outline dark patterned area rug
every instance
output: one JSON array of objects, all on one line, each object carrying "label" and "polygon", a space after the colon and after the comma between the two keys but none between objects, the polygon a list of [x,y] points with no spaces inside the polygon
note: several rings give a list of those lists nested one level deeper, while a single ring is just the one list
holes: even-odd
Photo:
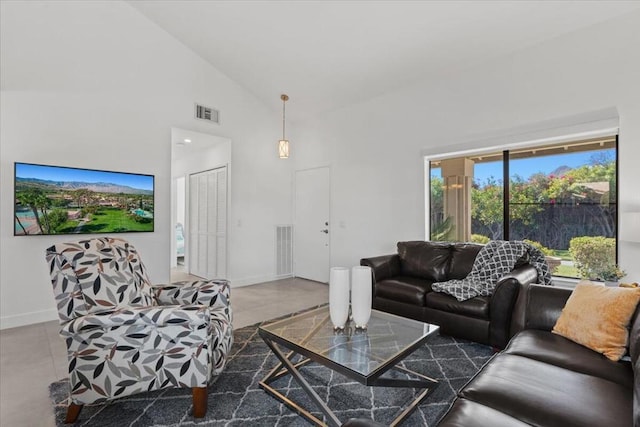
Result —
[{"label": "dark patterned area rug", "polygon": [[[205,418],[194,419],[191,414],[191,389],[169,389],[130,396],[102,405],[84,406],[76,426],[148,426],[157,427],[180,426],[310,426],[307,421],[259,388],[258,384],[278,362],[257,333],[257,324],[234,331],[234,343],[225,370],[209,388],[208,409]],[[491,358],[492,351],[488,346],[434,334],[427,342],[404,361],[403,366],[438,380],[441,384],[405,422],[405,426],[435,426],[451,404],[457,391]],[[365,417],[387,425],[407,403],[415,398],[421,390],[364,386],[317,364],[310,364],[300,369],[306,379],[342,421],[355,417]],[[54,407],[57,426],[64,426],[69,382],[65,379],[50,384],[49,390]],[[316,416],[322,417],[293,378],[287,376],[271,384],[283,393],[302,404]]]}]

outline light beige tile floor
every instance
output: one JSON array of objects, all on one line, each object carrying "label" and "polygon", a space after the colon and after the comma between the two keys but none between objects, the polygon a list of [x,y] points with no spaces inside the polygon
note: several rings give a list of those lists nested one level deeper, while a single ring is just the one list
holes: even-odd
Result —
[{"label": "light beige tile floor", "polygon": [[[64,342],[58,335],[58,321],[52,321],[43,323],[8,329],[0,331],[0,427],[28,426],[33,427],[51,427],[55,425],[52,408],[48,395],[48,384],[67,376],[67,360]],[[234,312],[234,325],[236,329],[316,305],[328,302],[328,285],[302,279],[291,278],[233,289],[231,302]],[[172,281],[189,279],[188,275],[181,271],[172,271]]]}]

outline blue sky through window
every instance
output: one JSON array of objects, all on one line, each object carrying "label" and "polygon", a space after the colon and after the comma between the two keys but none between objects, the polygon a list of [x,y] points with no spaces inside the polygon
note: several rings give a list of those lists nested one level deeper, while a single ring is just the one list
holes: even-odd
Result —
[{"label": "blue sky through window", "polygon": [[153,190],[153,176],[92,170],[30,164],[16,163],[16,177],[23,178],[34,178],[43,180],[56,181],[94,183],[100,182],[125,186],[143,190]]},{"label": "blue sky through window", "polygon": [[[604,153],[614,153],[614,149],[605,149],[603,150],[589,151],[573,153],[542,156],[511,160],[510,165],[510,172],[512,176],[517,174],[525,180],[537,173],[543,173],[548,175],[563,165],[572,168],[576,168],[590,163],[590,159],[594,156],[598,156]],[[487,179],[491,177],[501,181],[502,177],[502,161],[477,163],[474,168],[474,181],[477,183],[484,183]],[[434,168],[431,172],[432,176],[441,177],[441,172],[440,168]]]}]

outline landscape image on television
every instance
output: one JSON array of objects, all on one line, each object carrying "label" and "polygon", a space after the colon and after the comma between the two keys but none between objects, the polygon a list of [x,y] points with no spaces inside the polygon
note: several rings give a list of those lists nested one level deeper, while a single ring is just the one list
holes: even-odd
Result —
[{"label": "landscape image on television", "polygon": [[150,232],[154,230],[154,176],[136,174],[21,163],[15,163],[14,235],[37,235],[70,234],[137,232]]}]

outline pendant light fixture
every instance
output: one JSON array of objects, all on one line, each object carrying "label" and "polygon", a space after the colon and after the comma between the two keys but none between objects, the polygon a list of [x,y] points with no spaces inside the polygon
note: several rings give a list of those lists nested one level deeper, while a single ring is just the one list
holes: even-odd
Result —
[{"label": "pendant light fixture", "polygon": [[285,103],[289,98],[287,94],[282,94],[280,98],[283,102],[283,109],[282,130],[283,128],[282,138],[278,144],[278,148],[279,158],[283,159],[287,159],[289,156],[289,141],[285,139]]}]

